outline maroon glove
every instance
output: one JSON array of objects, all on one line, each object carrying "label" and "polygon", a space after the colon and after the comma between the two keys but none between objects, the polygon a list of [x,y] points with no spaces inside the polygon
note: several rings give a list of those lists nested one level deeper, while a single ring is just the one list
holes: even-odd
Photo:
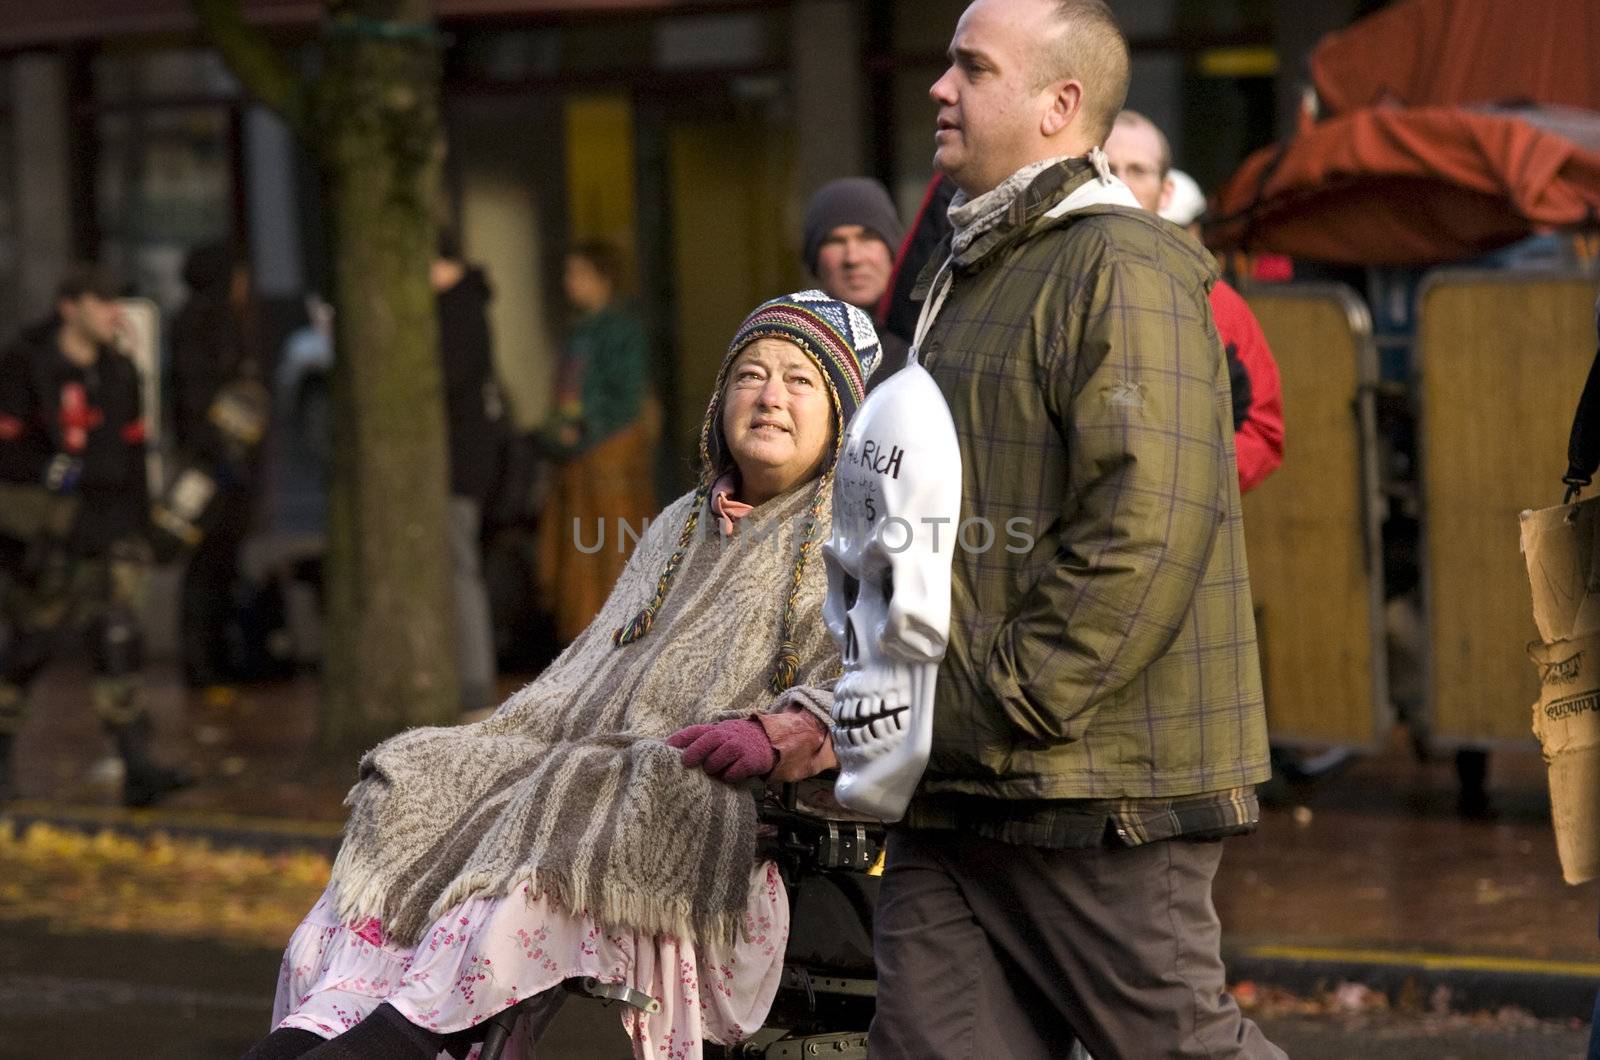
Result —
[{"label": "maroon glove", "polygon": [[680,730],[667,738],[668,745],[682,750],[682,762],[687,767],[701,766],[710,776],[731,784],[767,774],[776,764],[777,752],[762,725],[752,719],[733,719],[713,724],[697,724]]}]

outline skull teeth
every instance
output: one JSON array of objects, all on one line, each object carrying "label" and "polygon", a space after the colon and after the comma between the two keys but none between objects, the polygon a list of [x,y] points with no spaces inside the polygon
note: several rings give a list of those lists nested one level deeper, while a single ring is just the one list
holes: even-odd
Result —
[{"label": "skull teeth", "polygon": [[892,731],[903,731],[907,723],[908,707],[898,706],[875,697],[838,701],[835,706],[835,729],[853,737],[864,730],[875,736],[883,736]]}]

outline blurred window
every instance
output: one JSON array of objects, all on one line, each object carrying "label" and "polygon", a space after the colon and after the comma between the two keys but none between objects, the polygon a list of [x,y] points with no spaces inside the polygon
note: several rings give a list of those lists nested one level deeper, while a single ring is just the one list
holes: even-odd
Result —
[{"label": "blurred window", "polygon": [[189,248],[229,238],[236,231],[239,109],[242,105],[238,88],[218,54],[196,48],[109,52],[96,57],[93,69],[97,105],[95,211],[102,259],[130,279],[139,294],[152,298],[167,312],[175,310],[186,294],[180,271]]},{"label": "blurred window", "polygon": [[623,82],[647,77],[651,70],[677,72],[765,68],[780,63],[787,47],[786,36],[790,13],[783,9],[699,13],[664,17],[654,12],[634,17],[577,18],[552,25],[525,28],[475,27],[469,23],[450,28],[456,41],[447,57],[448,79],[460,85],[501,86],[568,78]]}]

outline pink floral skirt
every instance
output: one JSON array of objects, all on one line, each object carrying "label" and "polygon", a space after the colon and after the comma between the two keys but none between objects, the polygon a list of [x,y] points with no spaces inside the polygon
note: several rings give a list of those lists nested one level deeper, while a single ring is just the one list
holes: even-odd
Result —
[{"label": "pink floral skirt", "polygon": [[[474,1025],[505,1008],[574,977],[591,976],[606,982],[626,984],[661,1001],[660,1012],[648,1015],[631,1006],[617,1005],[637,1058],[698,1059],[706,1041],[729,1045],[760,1029],[779,985],[788,931],[788,899],[776,867],[768,861],[754,868],[742,935],[731,945],[686,945],[673,938],[606,931],[587,913],[572,915],[551,898],[524,885],[507,898],[472,898],[432,925],[415,948],[386,943],[376,921],[351,924],[337,920],[330,892],[325,892],[292,936],[281,965],[272,1024],[332,1037],[355,1025],[386,1001],[413,1022],[447,1034]],[[505,1057],[532,1057],[532,1044],[514,1035]]]}]

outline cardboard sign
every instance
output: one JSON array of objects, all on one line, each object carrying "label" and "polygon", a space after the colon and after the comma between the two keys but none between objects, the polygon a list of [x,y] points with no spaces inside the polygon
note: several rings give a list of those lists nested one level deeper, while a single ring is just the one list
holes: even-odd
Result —
[{"label": "cardboard sign", "polygon": [[1567,883],[1578,884],[1600,875],[1600,633],[1577,639],[1530,645],[1530,653],[1541,673],[1541,695],[1533,710],[1533,731],[1540,741],[1548,772],[1554,825],[1560,862]]},{"label": "cardboard sign", "polygon": [[1600,544],[1600,496],[1576,503],[1521,513],[1521,549],[1525,557],[1532,590],[1535,622],[1543,642],[1551,643],[1600,630],[1600,563],[1596,563],[1596,551]]},{"label": "cardboard sign", "polygon": [[1529,575],[1535,621],[1543,641],[1530,644],[1527,651],[1540,672],[1540,696],[1533,708],[1533,731],[1540,741],[1547,767],[1558,852],[1565,880],[1573,885],[1600,876],[1600,581],[1600,564],[1595,561],[1600,539],[1600,501],[1599,497],[1574,504],[1521,513],[1522,548]]}]

